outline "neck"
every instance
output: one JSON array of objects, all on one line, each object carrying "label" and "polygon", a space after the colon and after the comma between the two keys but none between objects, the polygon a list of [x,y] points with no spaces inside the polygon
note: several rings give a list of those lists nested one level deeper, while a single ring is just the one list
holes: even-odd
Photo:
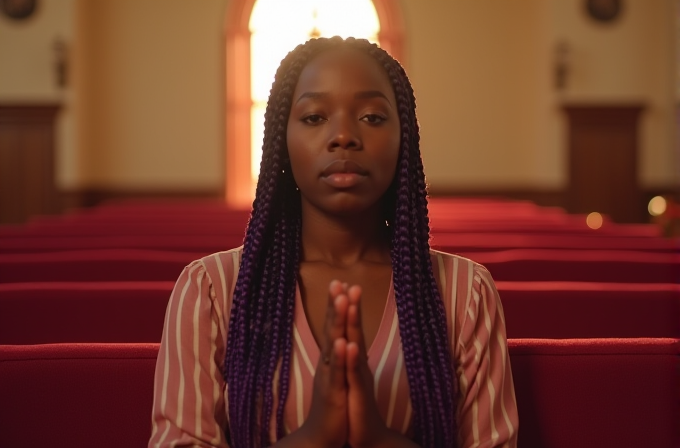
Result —
[{"label": "neck", "polygon": [[390,263],[390,244],[379,207],[374,208],[359,215],[343,216],[329,215],[302,202],[302,231],[301,236],[302,248],[301,261],[324,262],[337,267],[346,267],[363,260],[379,263]]}]

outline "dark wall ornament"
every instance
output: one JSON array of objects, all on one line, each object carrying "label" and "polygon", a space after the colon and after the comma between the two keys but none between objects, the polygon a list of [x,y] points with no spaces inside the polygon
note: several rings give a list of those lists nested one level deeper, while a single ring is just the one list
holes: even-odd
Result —
[{"label": "dark wall ornament", "polygon": [[620,17],[623,7],[623,0],[586,0],[585,3],[586,10],[589,17],[598,22],[605,23],[609,23],[613,22]]},{"label": "dark wall ornament", "polygon": [[0,0],[0,11],[9,18],[16,20],[21,20],[29,18],[35,12],[38,0]]}]

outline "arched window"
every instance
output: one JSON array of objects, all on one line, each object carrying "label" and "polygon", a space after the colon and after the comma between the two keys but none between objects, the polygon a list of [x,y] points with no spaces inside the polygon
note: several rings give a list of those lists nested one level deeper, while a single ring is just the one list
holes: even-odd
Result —
[{"label": "arched window", "polygon": [[366,38],[379,44],[403,63],[403,28],[400,15],[393,0],[234,0],[228,14],[226,59],[227,65],[226,152],[226,200],[233,207],[248,207],[252,201],[260,163],[262,138],[264,129],[264,111],[276,68],[288,51],[311,37],[350,36]]}]

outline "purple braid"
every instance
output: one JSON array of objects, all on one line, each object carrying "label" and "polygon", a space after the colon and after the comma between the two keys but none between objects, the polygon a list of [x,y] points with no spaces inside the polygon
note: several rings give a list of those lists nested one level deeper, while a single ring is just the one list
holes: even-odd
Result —
[{"label": "purple braid", "polygon": [[[263,447],[270,445],[269,424],[276,405],[276,438],[284,437],[284,411],[289,388],[295,296],[301,241],[300,198],[292,177],[286,144],[287,123],[292,104],[292,96],[301,72],[308,62],[321,52],[338,47],[357,49],[370,55],[385,69],[395,93],[401,132],[400,154],[395,179],[382,200],[391,236],[391,253],[395,295],[402,345],[413,407],[416,442],[426,448],[455,447],[456,429],[454,395],[456,388],[452,358],[448,342],[445,312],[433,271],[429,250],[430,233],[425,178],[419,146],[419,130],[415,112],[415,99],[409,79],[400,64],[379,47],[364,40],[335,38],[313,39],[297,47],[285,57],[276,73],[266,110],[262,160],[252,213],[246,230],[242,259],[234,293],[224,370],[228,390],[230,427],[226,433],[233,448]],[[278,368],[280,372],[275,395],[274,378]]]}]

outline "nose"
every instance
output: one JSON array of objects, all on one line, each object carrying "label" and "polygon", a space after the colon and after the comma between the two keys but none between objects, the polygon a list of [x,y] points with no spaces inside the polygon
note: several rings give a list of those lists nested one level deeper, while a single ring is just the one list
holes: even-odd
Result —
[{"label": "nose", "polygon": [[358,127],[358,122],[349,115],[344,114],[331,121],[331,126],[328,127],[330,133],[327,147],[330,152],[340,149],[351,150],[359,150],[362,148],[362,144]]}]

